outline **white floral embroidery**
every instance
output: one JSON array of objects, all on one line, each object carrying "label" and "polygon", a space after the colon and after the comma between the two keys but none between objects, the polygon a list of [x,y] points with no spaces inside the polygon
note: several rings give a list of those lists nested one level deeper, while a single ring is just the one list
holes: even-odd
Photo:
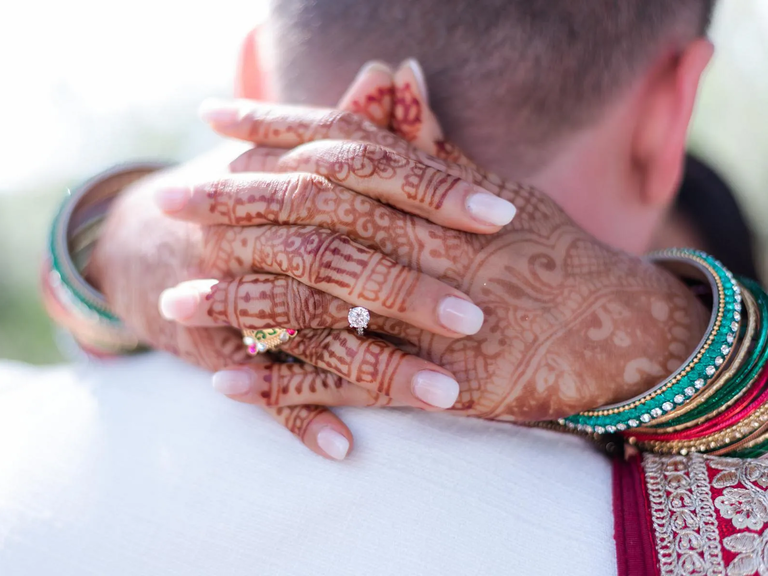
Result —
[{"label": "white floral embroidery", "polygon": [[758,574],[762,576],[768,576],[768,565],[765,561],[768,557],[768,533],[758,534],[745,532],[732,535],[724,539],[723,543],[726,550],[739,554],[728,567],[728,576],[750,576]]},{"label": "white floral embroidery", "polygon": [[721,576],[726,574],[719,541],[716,513],[710,492],[705,459],[700,455],[667,457],[645,454],[643,463],[650,505],[660,572],[661,576]]},{"label": "white floral embroidery", "polygon": [[766,489],[768,485],[768,464],[754,460],[741,460],[720,458],[710,460],[709,465],[713,468],[721,471],[714,479],[712,483],[715,488],[725,488],[722,495],[715,500],[715,505],[723,517],[732,521],[735,528],[742,529],[761,530],[768,521],[768,493]]},{"label": "white floral embroidery", "polygon": [[[768,576],[768,460],[745,460],[710,457],[694,454],[687,457],[675,456],[661,456],[646,454],[643,461],[660,572],[664,576]],[[734,528],[741,531],[726,537],[721,543],[718,525],[718,511],[720,518],[731,522]],[[736,555],[726,568],[722,555],[724,549]],[[722,492],[720,496],[713,499],[712,488]],[[709,480],[712,471],[718,471],[713,480]]]}]

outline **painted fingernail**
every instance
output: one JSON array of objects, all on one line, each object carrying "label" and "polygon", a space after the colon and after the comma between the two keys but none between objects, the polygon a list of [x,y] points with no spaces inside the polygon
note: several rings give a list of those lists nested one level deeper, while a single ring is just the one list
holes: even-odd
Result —
[{"label": "painted fingernail", "polygon": [[363,77],[369,73],[378,72],[392,75],[392,69],[385,63],[381,61],[373,60],[363,65],[354,79],[357,80]]},{"label": "painted fingernail", "polygon": [[199,291],[190,287],[182,286],[179,286],[165,290],[161,294],[159,300],[159,309],[161,314],[166,320],[179,321],[186,320],[193,316],[200,303],[200,295]]},{"label": "painted fingernail", "polygon": [[474,192],[467,197],[466,203],[466,207],[469,213],[476,219],[484,223],[496,226],[504,226],[510,223],[514,218],[516,214],[516,207],[510,202],[481,189],[473,186]]},{"label": "painted fingernail", "polygon": [[350,444],[346,437],[329,427],[323,427],[317,435],[317,442],[320,448],[330,457],[336,460],[343,460],[348,453]]},{"label": "painted fingernail", "polygon": [[440,373],[431,371],[422,371],[415,374],[412,383],[412,391],[415,396],[424,402],[432,406],[445,409],[450,408],[455,404],[458,398],[460,390],[458,382],[451,378]]},{"label": "painted fingernail", "polygon": [[192,195],[192,190],[188,187],[170,187],[158,189],[155,194],[155,201],[157,206],[164,212],[169,213],[173,213],[181,211],[188,203]]},{"label": "painted fingernail", "polygon": [[224,370],[215,373],[212,378],[212,387],[217,391],[225,395],[240,395],[249,391],[251,386],[251,378],[249,374],[242,370]]},{"label": "painted fingernail", "polygon": [[411,71],[417,84],[417,87],[424,101],[428,103],[428,91],[424,73],[422,68],[418,61],[414,58],[409,58],[404,63]]},{"label": "painted fingernail", "polygon": [[446,297],[440,303],[438,309],[438,317],[443,326],[458,333],[468,335],[475,334],[482,328],[484,317],[482,310],[471,302],[457,297]]},{"label": "painted fingernail", "polygon": [[232,101],[217,99],[206,99],[200,106],[198,110],[198,115],[204,121],[221,127],[236,124],[240,118],[240,107],[236,101]]}]

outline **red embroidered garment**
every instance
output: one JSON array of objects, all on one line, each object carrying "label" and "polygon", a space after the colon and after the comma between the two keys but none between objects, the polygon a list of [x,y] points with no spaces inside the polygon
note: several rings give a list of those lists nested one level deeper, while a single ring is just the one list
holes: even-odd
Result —
[{"label": "red embroidered garment", "polygon": [[751,575],[768,576],[768,460],[747,460],[704,456],[699,454],[685,456],[662,456],[647,454],[626,461],[617,460],[614,465],[614,505],[618,567],[620,576],[694,576],[746,576]]}]

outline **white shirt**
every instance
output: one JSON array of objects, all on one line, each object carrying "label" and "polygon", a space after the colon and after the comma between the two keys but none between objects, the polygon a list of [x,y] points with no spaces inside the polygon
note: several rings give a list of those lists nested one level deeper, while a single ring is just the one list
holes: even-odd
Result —
[{"label": "white shirt", "polygon": [[258,408],[234,402],[212,391],[209,375],[161,353],[87,365],[37,368],[0,361],[0,576],[160,575],[206,576],[553,575],[616,575],[609,461],[580,439],[496,423],[402,410],[345,409],[337,411],[355,434],[355,450],[340,464],[314,455]]}]

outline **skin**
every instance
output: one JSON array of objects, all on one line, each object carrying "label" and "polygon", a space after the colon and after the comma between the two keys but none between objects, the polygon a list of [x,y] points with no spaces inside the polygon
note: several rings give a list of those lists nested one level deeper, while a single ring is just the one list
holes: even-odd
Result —
[{"label": "skin", "polygon": [[[411,353],[448,369],[463,386],[454,413],[503,420],[550,418],[625,397],[647,388],[658,375],[679,365],[703,329],[704,318],[685,289],[669,276],[639,260],[601,245],[575,226],[547,197],[531,189],[511,185],[467,165],[460,165],[427,154],[358,116],[342,116],[343,121],[328,121],[339,113],[310,111],[309,120],[289,115],[281,120],[298,141],[266,140],[258,134],[275,134],[274,130],[255,131],[252,125],[261,123],[256,107],[228,131],[246,130],[252,140],[273,149],[247,153],[235,163],[272,165],[272,169],[319,173],[349,147],[328,138],[366,142],[373,157],[396,157],[405,177],[381,178],[392,173],[392,162],[372,163],[377,169],[325,172],[338,184],[382,190],[394,181],[402,193],[410,175],[424,173],[426,166],[509,198],[521,210],[514,222],[497,234],[482,236],[448,229],[367,201],[362,194],[334,204],[338,189],[330,188],[328,199],[317,193],[303,196],[316,200],[275,210],[259,200],[249,205],[250,189],[222,186],[217,193],[191,194],[191,215],[227,219],[211,227],[168,221],[159,211],[146,218],[148,196],[180,175],[170,174],[127,191],[116,206],[94,260],[94,274],[117,311],[146,310],[144,314],[123,314],[149,343],[212,370],[234,365],[252,375],[252,389],[235,399],[268,407],[273,415],[317,452],[316,433],[325,426],[340,427],[334,416],[317,405],[365,405],[415,404],[413,397],[393,394],[398,376],[407,383],[401,367]],[[305,278],[263,274],[268,243],[257,246],[253,233],[263,227],[242,226],[232,216],[258,222],[292,223],[287,236],[340,233],[363,246],[388,256],[397,264],[423,272],[465,292],[483,306],[487,319],[480,334],[464,339],[447,338],[384,314],[374,317],[371,329],[398,339],[402,348],[344,330],[347,302],[307,284]],[[247,359],[237,333],[221,325],[258,328],[277,324],[306,328],[283,349],[308,364],[266,364]],[[163,288],[181,280],[203,276],[230,278],[201,293],[200,306],[186,327],[161,320],[152,301]],[[138,283],[115,271],[139,272],[130,260],[117,265],[120,253],[109,254],[108,248],[130,242],[153,228],[153,268],[164,272],[142,280],[142,291],[125,289]],[[425,217],[438,222],[445,203],[434,201],[435,194],[410,194]],[[277,245],[300,262],[314,259],[300,243]],[[672,322],[650,321],[648,309]],[[390,282],[396,302],[402,285]],[[292,148],[314,138],[325,142]],[[281,157],[274,149],[281,146],[292,150]],[[236,190],[244,194],[221,194],[220,190]],[[282,309],[294,316],[273,316]],[[416,141],[420,131],[410,131],[409,137]],[[380,178],[378,188],[365,180]],[[433,143],[434,153],[445,146]]]},{"label": "skin", "polygon": [[[142,340],[156,349],[166,351],[190,363],[212,371],[234,364],[244,363],[255,364],[264,362],[265,358],[249,359],[238,331],[225,328],[205,328],[187,327],[165,320],[159,312],[157,302],[163,290],[180,282],[209,276],[203,250],[203,230],[200,226],[171,219],[156,208],[153,200],[156,190],[170,182],[199,180],[202,176],[229,174],[230,163],[236,165],[243,148],[230,146],[221,148],[178,167],[139,181],[125,190],[112,206],[87,271],[89,281],[103,292],[112,307]],[[265,408],[267,412],[317,454],[328,457],[317,443],[318,433],[328,427],[345,436],[352,447],[353,436],[342,421],[326,408],[315,405]],[[381,85],[391,86],[391,74],[373,70],[356,81],[340,104],[342,108],[350,106],[360,95],[374,91]],[[265,168],[271,163],[269,150],[264,150],[261,158]]]},{"label": "skin", "polygon": [[[357,79],[339,107],[368,116],[367,124],[355,116],[309,110],[246,117],[257,122],[226,124],[226,109],[205,116],[224,133],[260,143],[256,152],[248,152],[230,164],[232,170],[315,173],[313,191],[330,199],[329,185],[358,194],[349,204],[359,211],[365,196],[393,203],[405,196],[410,205],[398,207],[412,214],[385,225],[361,226],[361,212],[338,211],[343,202],[316,207],[227,205],[234,188],[225,184],[208,198],[219,203],[212,211],[177,216],[205,225],[170,220],[150,205],[156,189],[190,181],[209,183],[219,181],[230,158],[203,159],[132,187],[114,208],[93,261],[92,275],[115,307],[147,342],[214,371],[232,365],[253,374],[251,391],[235,399],[262,405],[320,455],[315,435],[327,426],[352,439],[344,424],[318,404],[383,405],[398,403],[385,377],[378,380],[357,367],[393,365],[393,346],[356,341],[344,327],[348,303],[321,291],[304,277],[284,282],[263,273],[263,256],[242,248],[242,236],[261,216],[302,229],[309,226],[349,235],[350,241],[462,291],[487,311],[483,331],[469,338],[453,339],[431,326],[414,327],[384,311],[372,320],[373,327],[402,354],[408,352],[441,362],[462,384],[462,392],[453,412],[503,420],[548,417],[624,397],[648,386],[653,374],[680,363],[703,329],[703,310],[674,279],[634,258],[604,246],[574,224],[547,197],[533,189],[508,185],[503,179],[473,167],[461,151],[445,139],[427,104],[421,80],[407,67],[386,79],[381,69]],[[604,162],[608,152],[624,148],[606,138],[605,150],[594,137],[591,147],[573,147],[573,151],[592,150],[593,159],[564,151],[547,172],[529,178],[552,192],[585,229],[614,244],[620,244],[600,218],[587,218],[569,198],[601,197],[599,189],[625,190],[628,199],[652,197],[620,180],[617,169],[593,179],[585,169]],[[514,201],[520,212],[512,224],[497,233],[463,217],[460,198],[451,205],[446,194],[402,185],[406,181],[423,182],[429,168]],[[286,364],[264,365],[264,358],[246,359],[238,332],[222,326],[275,321],[268,314],[292,295],[289,319],[310,325],[290,344],[292,353],[326,366]],[[161,289],[192,278],[223,278],[215,290],[201,293],[201,305],[190,317],[195,327],[164,321],[155,307]],[[616,195],[603,197],[611,225],[644,233],[625,235],[641,245],[658,208],[621,210]],[[638,115],[639,98],[629,98],[624,109],[607,114],[603,133],[635,134],[620,123]],[[348,153],[354,140],[364,143],[373,172],[362,179]],[[675,171],[642,170],[644,186],[653,181],[672,191]],[[393,161],[407,173],[398,179],[385,178],[381,165],[390,173]],[[378,217],[393,216],[383,204],[367,204]],[[253,220],[212,222],[204,220],[214,214]],[[374,126],[389,126],[402,137],[398,139]],[[634,226],[625,217],[632,214],[643,214]],[[651,157],[634,157],[633,170]],[[307,252],[294,254],[296,263],[306,261]],[[264,181],[251,187],[264,196]],[[664,142],[677,141],[657,130]],[[460,228],[452,231],[429,222]],[[279,134],[268,130],[276,121]],[[610,286],[611,298],[600,292]],[[382,298],[399,298],[397,291]],[[229,132],[239,126],[245,133]],[[653,140],[644,132],[642,142]]]},{"label": "skin", "polygon": [[[240,277],[201,291],[200,306],[186,322],[198,325],[229,324],[243,329],[281,325],[308,328],[282,349],[312,365],[277,374],[274,367],[249,368],[255,390],[238,399],[296,404],[309,401],[332,405],[389,403],[389,398],[374,401],[349,383],[388,396],[400,374],[395,370],[375,370],[378,378],[361,377],[355,367],[372,374],[370,367],[396,364],[396,353],[369,338],[361,339],[344,329],[350,299],[340,300],[332,294],[306,290],[297,298],[284,278],[248,274],[264,270],[265,245],[253,245],[252,234],[263,235],[264,223],[278,220],[291,243],[277,242],[285,260],[313,261],[304,243],[321,244],[329,233],[307,224],[331,230],[461,290],[485,310],[485,322],[480,333],[457,340],[422,329],[386,309],[370,328],[399,340],[404,348],[451,371],[463,388],[453,411],[458,414],[509,421],[549,419],[635,396],[678,367],[694,348],[704,330],[706,315],[685,287],[669,275],[641,260],[599,243],[574,224],[547,196],[532,188],[507,183],[464,162],[464,166],[426,154],[408,142],[354,115],[239,102],[232,120],[213,124],[224,135],[247,139],[255,144],[293,149],[275,164],[275,171],[312,172],[362,193],[377,188],[363,181],[378,178],[422,206],[414,211],[435,223],[442,211],[449,210],[432,192],[416,194],[428,165],[513,201],[519,211],[514,221],[496,234],[482,236],[444,228],[353,196],[344,202],[335,188],[318,185],[293,206],[274,194],[254,195],[257,190],[270,190],[271,183],[258,177],[234,187],[226,183],[214,193],[193,192],[190,205],[174,216],[204,223],[231,225],[214,231],[207,245],[213,259],[227,263],[217,277]],[[322,395],[293,386],[294,378],[303,383],[309,373],[334,382]],[[421,111],[395,105],[393,115],[404,114],[405,136],[415,141],[419,132],[411,126]],[[386,294],[395,303],[407,298],[408,287],[385,281],[394,291]],[[412,98],[413,84],[395,84],[395,103],[401,90],[419,107],[424,103]],[[341,271],[319,258],[312,262],[336,279]],[[283,272],[306,284],[305,277],[286,265]],[[275,310],[293,310],[293,316],[273,316]],[[240,226],[244,220],[259,226],[254,229]]]}]

